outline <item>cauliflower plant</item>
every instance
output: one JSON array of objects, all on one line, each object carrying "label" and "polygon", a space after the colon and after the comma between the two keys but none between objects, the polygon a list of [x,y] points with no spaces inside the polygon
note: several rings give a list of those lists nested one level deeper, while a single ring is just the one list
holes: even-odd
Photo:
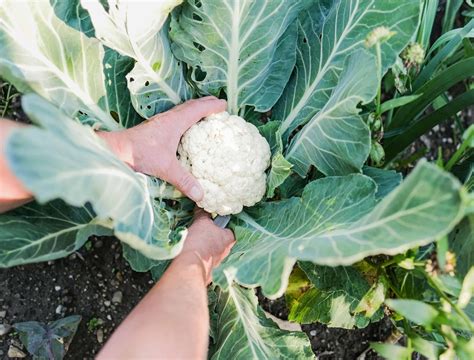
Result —
[{"label": "cauliflower plant", "polygon": [[265,138],[261,136],[256,127],[238,116],[223,112],[206,118],[189,129],[184,135],[179,146],[178,151],[181,163],[197,178],[204,190],[204,196],[202,201],[198,202],[198,206],[211,213],[222,215],[235,214],[241,212],[244,206],[251,206],[261,200],[266,191],[266,176],[265,171],[270,163],[270,148]]}]

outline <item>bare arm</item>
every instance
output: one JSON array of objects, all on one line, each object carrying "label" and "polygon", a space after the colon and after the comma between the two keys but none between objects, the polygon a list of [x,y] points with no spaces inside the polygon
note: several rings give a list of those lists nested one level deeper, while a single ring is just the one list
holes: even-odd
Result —
[{"label": "bare arm", "polygon": [[208,215],[200,210],[194,223],[191,227],[182,253],[174,260],[161,279],[131,313],[112,336],[98,356],[98,360],[141,359],[205,359],[207,354],[209,330],[209,320],[206,285],[210,282],[212,269],[220,263],[224,257],[228,255],[234,242],[232,231],[220,229],[213,224]]},{"label": "bare arm", "polygon": [[[180,165],[176,157],[176,152],[180,139],[186,130],[201,119],[211,114],[224,111],[226,107],[226,102],[212,97],[208,97],[197,100],[192,100],[178,106],[167,112],[158,115],[133,128],[116,132],[99,132],[98,134],[118,157],[137,171],[158,177],[174,185],[183,193],[195,201],[201,200],[203,193],[202,189],[196,179]],[[12,131],[25,126],[11,121],[0,119],[0,213],[10,210],[31,200],[32,195],[13,174],[8,165],[5,156],[5,145],[8,137]]]},{"label": "bare arm", "polygon": [[14,129],[20,128],[24,125],[11,121],[0,119],[0,213],[4,212],[21,205],[29,201],[32,195],[28,191],[14,175],[9,168],[5,156],[5,146],[7,138]]}]

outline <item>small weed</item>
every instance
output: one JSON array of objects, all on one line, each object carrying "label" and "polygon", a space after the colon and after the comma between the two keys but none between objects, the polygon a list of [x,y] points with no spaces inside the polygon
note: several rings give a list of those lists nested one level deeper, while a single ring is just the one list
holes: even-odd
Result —
[{"label": "small weed", "polygon": [[103,323],[103,321],[99,318],[94,317],[90,319],[87,324],[88,331],[92,333],[93,332],[99,328]]},{"label": "small weed", "polygon": [[91,251],[92,247],[92,244],[89,240],[88,242],[86,242],[84,246],[87,251]]}]

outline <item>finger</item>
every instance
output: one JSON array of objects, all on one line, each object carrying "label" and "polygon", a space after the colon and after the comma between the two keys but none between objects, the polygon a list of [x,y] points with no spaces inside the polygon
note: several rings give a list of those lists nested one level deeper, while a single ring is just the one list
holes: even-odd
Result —
[{"label": "finger", "polygon": [[214,97],[208,97],[204,98],[190,100],[182,104],[177,106],[168,112],[166,113],[166,117],[172,117],[173,119],[175,129],[180,136],[193,125],[203,118],[213,114],[222,112],[226,110],[227,104],[226,100],[221,100]]},{"label": "finger", "polygon": [[229,247],[229,249],[234,245],[235,241],[235,237],[233,233],[230,229],[224,229],[224,242],[227,247]]},{"label": "finger", "polygon": [[192,200],[196,202],[201,201],[204,195],[204,192],[201,186],[195,177],[188,171],[182,167],[180,163],[176,160],[171,166],[165,180],[171,183],[175,186],[185,195]]}]

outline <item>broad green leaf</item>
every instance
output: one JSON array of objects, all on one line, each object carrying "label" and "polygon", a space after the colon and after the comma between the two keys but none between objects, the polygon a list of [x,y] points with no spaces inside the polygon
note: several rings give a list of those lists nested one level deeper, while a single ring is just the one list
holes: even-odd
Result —
[{"label": "broad green leaf", "polygon": [[42,206],[32,203],[0,216],[0,268],[62,258],[72,253],[81,247],[92,234],[110,235],[111,231],[100,226],[91,209],[87,207],[77,208],[69,207],[61,201],[54,201]]},{"label": "broad green leaf", "polygon": [[151,275],[153,280],[155,281],[159,281],[160,279],[164,274],[171,262],[171,260],[165,260],[161,261],[158,261],[156,265],[150,269]]},{"label": "broad green leaf", "polygon": [[307,181],[298,175],[294,173],[288,177],[280,187],[280,194],[281,198],[285,199],[296,196],[301,196],[306,185]]},{"label": "broad green leaf", "polygon": [[296,198],[263,204],[238,215],[233,225],[237,240],[231,254],[214,273],[214,278],[221,286],[225,286],[224,271],[235,274],[235,280],[242,284],[254,286],[261,285],[264,295],[274,298],[280,296],[285,290],[291,270],[296,260],[310,261],[320,265],[348,265],[361,260],[367,256],[381,254],[394,255],[415,247],[425,245],[448,233],[460,219],[464,211],[464,204],[460,191],[461,187],[457,179],[426,162],[421,162],[404,183],[377,204],[375,199],[376,185],[369,177],[357,174],[340,177],[328,177],[311,182],[306,187],[301,198]]},{"label": "broad green leaf", "polygon": [[135,110],[132,104],[130,93],[127,87],[126,75],[131,71],[134,66],[134,61],[128,57],[122,56],[113,50],[108,48],[105,51],[103,63],[103,69],[105,76],[107,95],[105,99],[106,103],[106,108],[108,108],[111,114],[123,127],[128,128],[132,127],[143,121],[143,119]]},{"label": "broad green leaf", "polygon": [[[107,96],[101,99],[101,103],[102,107],[108,109],[112,117],[124,127],[128,128],[140,123],[143,119],[134,109],[131,100],[127,82],[126,76],[134,67],[135,61],[127,56],[122,56],[110,48],[105,48],[105,52],[103,60],[103,71],[105,76],[104,80],[106,85]],[[68,25],[90,37],[94,37],[95,33],[89,13],[81,6],[80,0],[55,0],[51,2],[57,16]],[[102,4],[105,1],[101,0]]]},{"label": "broad green leaf", "polygon": [[419,325],[430,328],[440,313],[432,306],[420,301],[415,300],[401,299],[387,299],[385,302],[387,306],[394,310],[409,320]]},{"label": "broad green leaf", "polygon": [[150,271],[152,276],[153,280],[158,281],[164,273],[169,265],[171,260],[154,260],[147,257],[138,251],[124,243],[122,246],[122,252],[123,256],[127,261],[130,265],[133,270],[139,272],[146,272]]},{"label": "broad green leaf", "polygon": [[301,270],[299,266],[295,266],[292,271],[289,278],[289,282],[287,287],[285,291],[285,299],[288,309],[292,308],[298,304],[298,299],[307,291],[312,287],[311,283],[307,276],[303,270]]},{"label": "broad green leaf", "polygon": [[280,96],[289,78],[295,63],[295,55],[297,31],[296,25],[293,21],[301,9],[309,4],[308,0],[299,1],[295,0],[278,1],[274,0],[259,1],[245,0],[190,0],[185,3],[176,17],[172,19],[170,35],[173,41],[173,51],[177,57],[192,67],[192,78],[203,93],[217,95],[224,89],[227,95],[228,111],[234,115],[246,106],[253,106],[257,112],[269,111]]},{"label": "broad green leaf", "polygon": [[362,170],[364,175],[368,176],[374,180],[377,185],[377,189],[376,198],[381,199],[388,195],[392,191],[402,182],[402,175],[393,170],[387,170],[365,166],[364,166]]},{"label": "broad green leaf", "polygon": [[[381,26],[385,26],[398,33],[382,45],[382,64],[384,73],[396,60],[398,55],[405,47],[411,39],[417,28],[419,8],[419,0],[389,0],[385,1],[369,0],[336,0],[329,11],[327,5],[331,1],[318,2],[311,8],[302,13],[298,19],[299,35],[297,43],[297,55],[296,68],[284,93],[274,109],[273,118],[283,121],[282,134],[287,135],[299,126],[305,124],[319,112],[325,105],[334,89],[338,84],[345,60],[352,54],[363,48],[366,37],[374,29]],[[372,74],[366,80],[377,76],[375,68],[371,68]],[[372,65],[360,63],[359,68]]]},{"label": "broad green leaf", "polygon": [[278,187],[291,175],[292,164],[286,160],[282,154],[279,151],[272,159],[270,172],[268,176],[267,183],[267,191],[266,196],[271,199],[274,196],[275,190]]},{"label": "broad green leaf", "polygon": [[31,321],[13,324],[15,329],[19,335],[21,341],[31,355],[36,359],[63,359],[82,319],[80,315],[73,315],[47,324],[43,324],[35,321]]},{"label": "broad green leaf", "polygon": [[[319,322],[327,324],[331,327],[347,328],[350,329],[356,326],[361,328],[367,326],[370,320],[362,314],[353,315],[356,307],[370,288],[369,284],[358,271],[351,267],[334,267],[320,266],[307,262],[300,262],[299,266],[305,272],[313,286],[307,291],[302,293],[300,297],[296,298],[290,307],[289,320],[301,323],[308,323]],[[377,319],[379,319],[383,316],[383,312],[379,312]]]},{"label": "broad green leaf", "polygon": [[418,336],[414,336],[416,337],[410,337],[414,350],[416,351],[430,360],[437,360],[440,352],[441,351],[441,347],[435,343],[424,339]]},{"label": "broad green leaf", "polygon": [[38,201],[43,203],[55,199],[60,198],[71,205],[80,207],[87,203],[91,204],[98,218],[109,226],[114,228],[114,233],[119,239],[153,259],[173,258],[181,249],[183,241],[171,241],[170,218],[157,200],[153,199],[149,190],[152,185],[152,180],[131,170],[128,166],[113,155],[92,130],[71,120],[56,108],[34,95],[25,95],[23,99],[23,107],[29,118],[40,125],[17,130],[12,134],[6,146],[6,153],[9,164],[16,175],[35,196]]},{"label": "broad green leaf", "polygon": [[81,0],[49,0],[52,6],[57,17],[71,27],[83,33],[90,38],[95,36],[94,26],[93,28],[92,22],[88,13],[81,5]]},{"label": "broad green leaf", "polygon": [[131,247],[126,244],[122,244],[122,252],[123,256],[127,261],[130,265],[133,270],[139,272],[146,272],[151,270],[154,266],[158,265],[159,261],[151,259],[145,256],[137,250]]},{"label": "broad green leaf", "polygon": [[[139,272],[144,272],[151,271],[155,268],[155,273],[158,273],[159,269],[165,270],[168,264],[167,260],[154,260],[147,257],[137,250],[131,247],[124,243],[122,246],[122,252],[123,256],[127,261],[130,265],[133,270]],[[166,238],[169,234],[164,234]]]},{"label": "broad green leaf", "polygon": [[450,245],[456,255],[456,271],[462,278],[466,275],[471,267],[474,265],[474,215],[471,215],[464,218],[449,235],[449,239]]},{"label": "broad green leaf", "polygon": [[[371,318],[379,310],[385,299],[385,294],[387,290],[385,285],[383,281],[379,281],[374,283],[367,293],[363,297],[359,303],[354,311],[356,313],[364,313],[366,317]],[[382,318],[383,313],[379,314]]]},{"label": "broad green leaf", "polygon": [[111,117],[107,108],[97,105],[104,102],[106,97],[105,78],[102,69],[102,63],[104,56],[104,49],[98,40],[89,38],[79,31],[73,29],[57,18],[52,7],[47,0],[29,2],[9,0],[3,0],[0,9],[0,73],[9,81],[22,91],[33,91],[52,102],[72,118],[80,111],[109,130],[116,130],[120,128],[119,124]]},{"label": "broad green leaf", "polygon": [[174,7],[180,4],[183,0],[150,1],[138,4],[120,0],[108,0],[109,9],[108,13],[98,0],[81,0],[82,6],[89,11],[90,16],[94,25],[96,37],[106,45],[122,54],[134,59],[136,63],[134,68],[127,76],[128,84],[132,97],[132,102],[137,112],[146,118],[163,111],[190,98],[190,90],[184,80],[183,69],[181,63],[175,59],[171,53],[166,22],[167,16]]},{"label": "broad green leaf", "polygon": [[[346,64],[344,71],[341,75],[338,83],[329,98],[325,98],[325,104],[316,115],[312,117],[298,134],[294,137],[285,153],[286,158],[295,165],[294,169],[299,174],[304,177],[311,165],[315,165],[319,171],[327,175],[342,175],[360,171],[370,151],[370,131],[368,127],[359,115],[360,110],[356,107],[361,103],[367,103],[375,97],[377,88],[377,79],[374,75],[375,57],[364,50],[353,54]],[[283,121],[281,131],[283,132],[285,124]]]},{"label": "broad green leaf", "polygon": [[[369,131],[358,115],[357,102],[368,102],[374,97],[378,84],[375,60],[366,57],[354,58],[353,54],[360,53],[365,46],[364,42],[370,31],[380,26],[386,26],[398,34],[382,45],[382,64],[384,73],[396,60],[398,55],[408,42],[415,31],[418,20],[419,4],[418,0],[394,0],[386,1],[364,0],[340,0],[335,2],[330,11],[319,2],[301,14],[298,19],[299,33],[297,41],[297,55],[296,68],[281,98],[273,109],[273,118],[282,121],[281,132],[286,140],[299,127],[308,124],[293,141],[285,154],[288,160],[295,164],[295,171],[304,176],[309,166],[314,165],[326,175],[340,175],[360,170],[369,152]],[[343,66],[348,58],[352,58],[351,65]]]},{"label": "broad green leaf", "polygon": [[282,330],[271,320],[265,317],[263,310],[259,307],[257,298],[253,290],[243,288],[236,284],[229,286],[227,291],[217,290],[217,298],[215,308],[217,316],[214,320],[215,325],[213,330],[214,340],[214,348],[210,355],[211,360],[230,359],[254,360],[293,359],[310,359],[314,358],[308,338],[303,332],[293,332]]},{"label": "broad green leaf", "polygon": [[412,356],[412,350],[402,346],[386,343],[371,343],[371,348],[377,352],[381,356],[388,360],[411,360]]},{"label": "broad green leaf", "polygon": [[[278,130],[280,126],[280,121],[270,121],[265,124],[258,127],[258,129],[262,136],[266,139],[270,146],[271,152],[273,155],[278,151],[284,150],[280,148],[281,138],[279,138],[279,134]],[[250,119],[244,118],[248,121]]]}]

